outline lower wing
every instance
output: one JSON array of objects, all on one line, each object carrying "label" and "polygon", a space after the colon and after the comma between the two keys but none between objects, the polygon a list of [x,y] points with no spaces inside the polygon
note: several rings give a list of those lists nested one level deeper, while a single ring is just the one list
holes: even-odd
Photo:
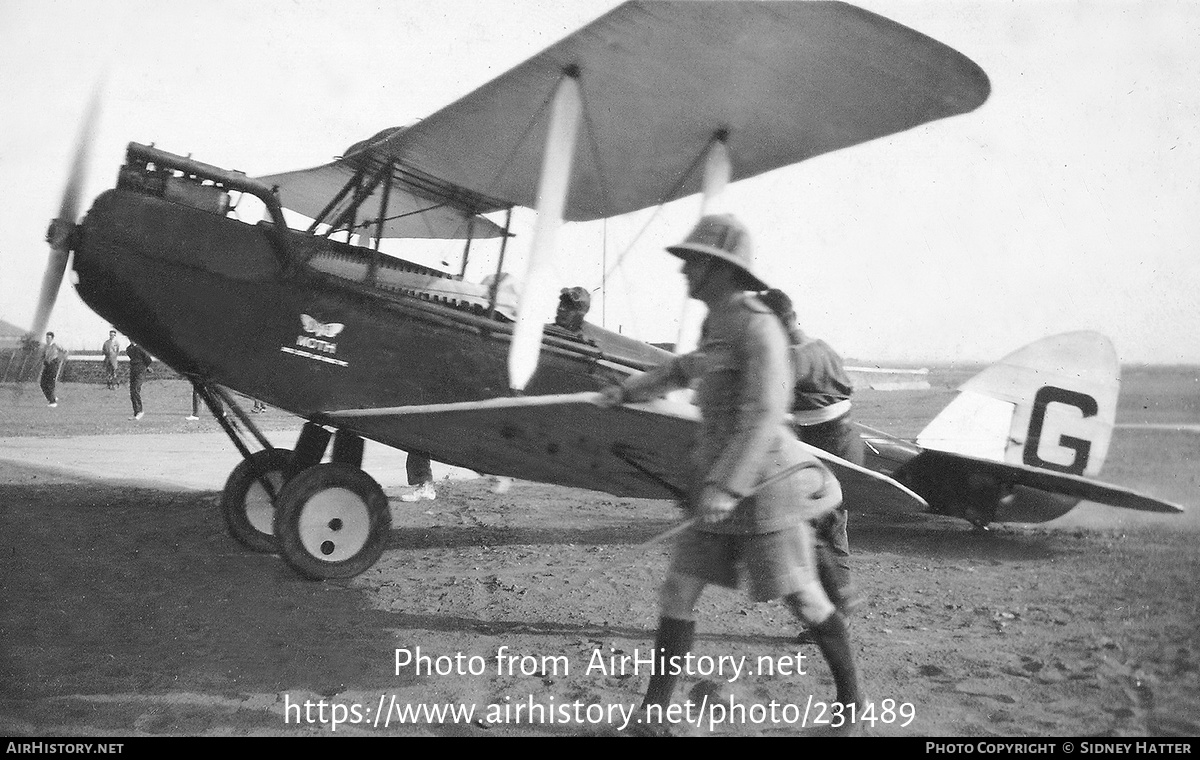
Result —
[{"label": "lower wing", "polygon": [[[495,399],[473,402],[336,411],[324,416],[378,439],[381,425],[401,427],[405,446],[427,452],[434,460],[486,473],[606,492],[620,496],[644,498],[678,498],[687,490],[689,453],[699,417],[695,406],[660,400],[609,408],[598,405],[598,393],[580,393]],[[805,447],[829,466],[839,478],[846,500],[858,508],[873,507],[922,512],[929,506],[919,495],[893,479],[811,447]]]}]

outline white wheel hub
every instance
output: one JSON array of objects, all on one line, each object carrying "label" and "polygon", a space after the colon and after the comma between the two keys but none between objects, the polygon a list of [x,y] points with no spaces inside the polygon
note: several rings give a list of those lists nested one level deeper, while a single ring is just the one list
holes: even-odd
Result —
[{"label": "white wheel hub", "polygon": [[363,549],[370,537],[370,512],[365,501],[349,489],[334,487],[317,492],[304,505],[298,522],[299,536],[302,544],[311,557],[330,562],[339,562],[353,557]]},{"label": "white wheel hub", "polygon": [[[247,519],[251,526],[257,531],[266,535],[273,535],[275,508],[272,498],[259,480],[255,479],[247,490],[244,500],[244,507]],[[266,476],[273,488],[275,493],[279,492],[283,482],[282,472],[269,472]]]}]

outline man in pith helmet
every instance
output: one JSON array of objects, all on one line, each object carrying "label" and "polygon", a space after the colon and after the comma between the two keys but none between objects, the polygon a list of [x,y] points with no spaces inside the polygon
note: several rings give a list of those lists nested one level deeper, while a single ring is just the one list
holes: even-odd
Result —
[{"label": "man in pith helmet", "polygon": [[842,490],[833,475],[799,443],[784,421],[792,403],[793,379],[786,336],[775,314],[749,291],[764,291],[768,286],[754,273],[750,235],[732,215],[705,215],[684,241],[666,250],[682,259],[689,294],[708,306],[698,349],[601,392],[602,403],[611,405],[653,398],[698,381],[695,398],[703,419],[690,456],[693,474],[686,507],[696,519],[675,544],[668,575],[660,590],[660,620],[655,642],[656,666],[642,702],[640,731],[654,733],[666,729],[662,717],[671,701],[678,675],[695,639],[695,605],[707,584],[736,588],[745,585],[756,602],[780,598],[811,631],[833,673],[837,689],[838,713],[848,726],[864,706],[846,622],[823,591],[817,572],[811,521],[838,507]]}]

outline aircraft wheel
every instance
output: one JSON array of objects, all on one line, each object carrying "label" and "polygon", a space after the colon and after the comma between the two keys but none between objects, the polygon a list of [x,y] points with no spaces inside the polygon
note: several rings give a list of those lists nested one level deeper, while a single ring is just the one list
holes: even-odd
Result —
[{"label": "aircraft wheel", "polygon": [[229,476],[222,493],[220,506],[230,534],[243,545],[255,551],[274,553],[278,548],[274,533],[275,502],[257,475],[263,472],[278,496],[284,480],[283,474],[292,456],[291,450],[271,448],[256,452],[236,466]]},{"label": "aircraft wheel", "polygon": [[359,574],[373,565],[382,554],[391,528],[391,519],[386,496],[377,482],[359,468],[340,463],[326,463],[307,468],[286,483],[280,493],[276,503],[275,535],[284,559],[304,576],[315,579],[347,578]]}]

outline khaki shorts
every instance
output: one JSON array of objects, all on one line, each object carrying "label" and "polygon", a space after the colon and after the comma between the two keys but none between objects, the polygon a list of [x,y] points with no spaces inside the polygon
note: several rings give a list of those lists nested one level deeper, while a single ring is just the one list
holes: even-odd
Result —
[{"label": "khaki shorts", "polygon": [[745,587],[754,601],[765,601],[800,592],[814,583],[819,583],[812,532],[807,523],[801,523],[792,528],[767,534],[749,535],[708,533],[693,528],[684,532],[675,545],[672,555],[670,571],[729,588]]}]

